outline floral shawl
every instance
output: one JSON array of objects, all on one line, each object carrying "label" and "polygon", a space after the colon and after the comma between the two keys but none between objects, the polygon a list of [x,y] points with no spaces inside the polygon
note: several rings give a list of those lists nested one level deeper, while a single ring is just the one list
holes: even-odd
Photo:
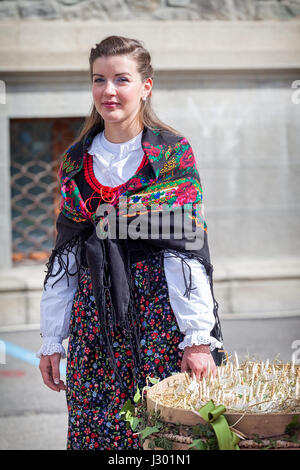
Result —
[{"label": "floral shawl", "polygon": [[[113,356],[110,331],[117,324],[121,325],[124,333],[131,339],[134,360],[139,363],[140,358],[138,316],[133,298],[134,281],[130,269],[131,262],[148,258],[152,253],[159,253],[162,267],[164,253],[177,254],[190,270],[189,283],[185,278],[186,288],[185,295],[189,297],[191,290],[191,271],[184,258],[196,259],[205,266],[209,278],[214,306],[215,326],[210,334],[220,341],[223,339],[218,313],[218,304],[214,297],[213,288],[212,267],[207,238],[207,226],[203,217],[203,193],[194,155],[191,147],[186,138],[165,130],[151,129],[144,125],[141,144],[144,151],[144,165],[125,183],[118,188],[116,195],[111,203],[104,201],[100,194],[95,192],[87,180],[87,174],[84,170],[88,154],[87,150],[96,134],[103,130],[98,123],[87,133],[83,139],[72,146],[64,154],[59,173],[62,197],[61,202],[61,210],[56,223],[57,231],[56,243],[48,262],[44,288],[50,276],[80,274],[81,269],[88,267],[90,271],[94,296],[102,325],[106,328],[106,340],[114,371],[118,373],[116,363]],[[77,270],[71,273],[62,255],[71,252],[75,254]],[[215,349],[212,353],[217,366],[224,362],[224,353]],[[167,238],[161,217],[169,213]],[[112,308],[109,313],[105,307],[105,299],[106,293],[110,297]],[[53,265],[55,257],[59,263],[59,270],[53,273]],[[156,214],[158,222],[153,232],[152,214]],[[117,221],[117,231],[111,231],[112,221]],[[103,212],[103,207],[108,207],[108,212]],[[78,246],[82,248],[78,256]]]}]

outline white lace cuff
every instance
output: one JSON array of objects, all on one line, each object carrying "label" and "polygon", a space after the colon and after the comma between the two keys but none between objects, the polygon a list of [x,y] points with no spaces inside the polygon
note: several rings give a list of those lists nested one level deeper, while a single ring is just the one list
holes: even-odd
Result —
[{"label": "white lace cuff", "polygon": [[187,334],[185,336],[183,341],[178,345],[179,349],[183,349],[188,346],[205,344],[209,345],[210,349],[210,351],[212,351],[216,348],[222,348],[222,343],[215,338],[211,336],[207,337],[201,330],[187,330]]},{"label": "white lace cuff", "polygon": [[66,357],[66,353],[64,348],[62,344],[60,343],[55,343],[48,342],[44,343],[36,354],[36,357],[40,358],[43,355],[51,355],[55,353],[59,353],[61,354],[61,358],[64,359]]}]

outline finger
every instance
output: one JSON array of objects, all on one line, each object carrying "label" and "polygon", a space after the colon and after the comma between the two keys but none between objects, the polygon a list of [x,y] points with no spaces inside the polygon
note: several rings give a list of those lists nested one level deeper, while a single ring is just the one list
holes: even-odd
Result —
[{"label": "finger", "polygon": [[212,357],[210,357],[208,362],[207,363],[207,374],[209,378],[215,378],[217,375],[217,368],[215,363]]},{"label": "finger", "polygon": [[52,375],[53,381],[55,385],[59,385],[60,383],[60,372],[59,368],[60,358],[60,354],[54,354],[50,356],[51,365],[52,369]]},{"label": "finger", "polygon": [[192,377],[196,379],[197,381],[200,380],[201,380],[202,372],[201,366],[200,368],[199,365],[192,367]]},{"label": "finger", "polygon": [[51,365],[49,365],[45,367],[41,366],[41,372],[44,384],[54,391],[59,391],[59,387],[53,383],[52,374],[52,370]]},{"label": "finger", "polygon": [[66,386],[63,380],[60,380],[59,384],[58,385],[61,391],[62,390],[66,390]]},{"label": "finger", "polygon": [[210,358],[209,365],[210,365],[210,369],[212,377],[215,378],[217,374],[217,370],[216,365],[213,359],[214,358]]},{"label": "finger", "polygon": [[213,377],[216,378],[217,374],[217,369],[215,364],[214,363],[212,370]]},{"label": "finger", "polygon": [[59,386],[54,384],[52,380],[52,378],[44,380],[45,385],[47,386],[54,391],[60,392],[60,390]]},{"label": "finger", "polygon": [[[60,379],[58,384],[56,384],[58,385],[54,384],[58,387],[59,391],[62,390],[66,390],[66,386],[63,380],[61,379]],[[53,379],[52,382],[53,383],[54,383]]]},{"label": "finger", "polygon": [[185,354],[182,359],[181,366],[181,372],[185,372],[187,369],[187,362],[185,356]]},{"label": "finger", "polygon": [[207,378],[207,363],[203,363],[200,371],[201,375],[202,380],[204,377]]}]

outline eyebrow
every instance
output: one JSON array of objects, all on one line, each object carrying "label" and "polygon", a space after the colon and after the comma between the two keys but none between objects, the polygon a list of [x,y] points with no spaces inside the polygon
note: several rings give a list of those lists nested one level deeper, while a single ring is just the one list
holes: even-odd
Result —
[{"label": "eyebrow", "polygon": [[[126,74],[131,76],[131,74],[127,72],[123,72],[125,73],[119,73],[115,74],[115,76],[126,75]],[[95,73],[91,76],[95,76],[95,75],[103,77],[105,75]]]}]

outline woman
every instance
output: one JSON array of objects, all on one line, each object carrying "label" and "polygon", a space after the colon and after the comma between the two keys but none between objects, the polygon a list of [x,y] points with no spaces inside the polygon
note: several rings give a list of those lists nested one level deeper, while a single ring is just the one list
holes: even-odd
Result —
[{"label": "woman", "polygon": [[[224,359],[220,350],[222,338],[217,309],[218,305],[213,296],[212,275],[205,224],[199,210],[202,194],[199,177],[191,147],[185,138],[157,118],[151,107],[153,76],[150,55],[139,41],[118,36],[109,36],[91,50],[90,61],[93,101],[93,109],[76,141],[66,151],[60,169],[62,194],[61,211],[58,218],[56,244],[48,263],[41,305],[41,334],[44,342],[39,352],[41,373],[45,384],[55,391],[66,390],[69,418],[68,449],[142,449],[138,438],[118,415],[125,402],[132,397],[137,387],[143,388],[147,376],[163,378],[180,371],[191,370],[197,378],[207,375],[209,368],[215,376],[216,366]],[[192,210],[190,218],[200,233],[201,245],[187,249],[187,238],[180,225],[181,238],[177,240],[172,231],[179,226],[176,217],[170,218],[171,234],[166,238],[160,222],[154,238],[136,236],[132,226],[141,213],[127,212],[128,208],[147,208],[143,213],[162,211],[163,207],[180,210],[187,205]],[[111,237],[112,219],[100,212],[105,204],[120,223],[125,220],[126,238],[120,231]],[[69,336],[66,385],[60,380],[59,363],[65,352],[61,342]],[[121,204],[126,196],[126,211]]]}]

